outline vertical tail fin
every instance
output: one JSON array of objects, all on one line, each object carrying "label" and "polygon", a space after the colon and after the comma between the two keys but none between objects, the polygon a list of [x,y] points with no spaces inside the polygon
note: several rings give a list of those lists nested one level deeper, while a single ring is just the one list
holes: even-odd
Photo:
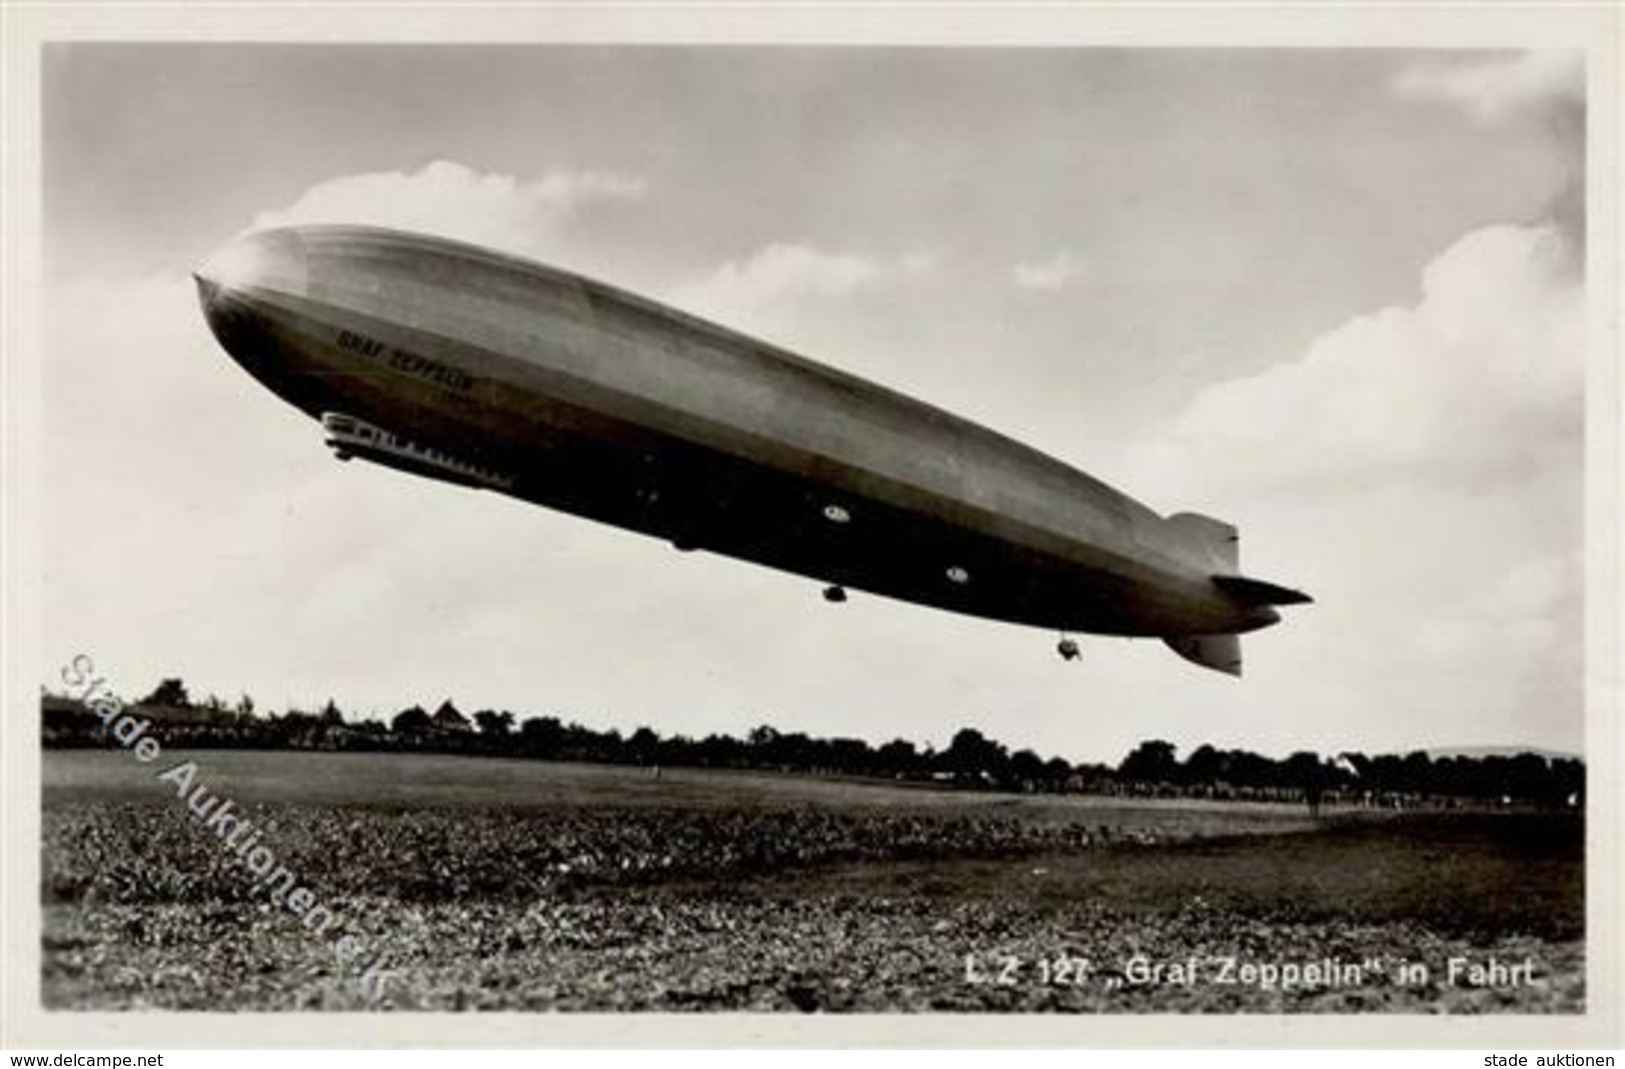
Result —
[{"label": "vertical tail fin", "polygon": [[1175,550],[1186,560],[1210,574],[1235,574],[1239,569],[1239,532],[1233,525],[1211,517],[1194,513],[1179,513],[1165,518],[1165,529],[1171,535]]},{"label": "vertical tail fin", "polygon": [[1179,513],[1165,519],[1176,550],[1185,561],[1207,572],[1218,587],[1235,600],[1252,605],[1288,605],[1309,603],[1313,599],[1299,591],[1241,575],[1239,561],[1239,533],[1234,526],[1214,518],[1192,513]]},{"label": "vertical tail fin", "polygon": [[1242,656],[1239,636],[1232,634],[1213,634],[1209,635],[1175,636],[1163,639],[1166,645],[1183,658],[1196,664],[1238,677],[1242,676]]},{"label": "vertical tail fin", "polygon": [[[1234,526],[1211,517],[1193,513],[1180,513],[1166,518],[1166,529],[1174,551],[1186,562],[1208,575],[1216,588],[1235,604],[1253,609],[1251,625],[1239,628],[1250,631],[1280,618],[1268,606],[1306,603],[1312,599],[1301,592],[1239,575],[1239,534]],[[1242,656],[1239,636],[1235,634],[1200,634],[1164,637],[1165,643],[1183,658],[1196,664],[1239,677],[1242,673]]]},{"label": "vertical tail fin", "polygon": [[[1180,556],[1209,575],[1236,573],[1239,566],[1239,534],[1235,526],[1215,518],[1195,513],[1178,513],[1167,518],[1165,523]],[[1242,656],[1239,638],[1231,633],[1165,637],[1164,643],[1181,657],[1193,663],[1238,677],[1242,674]]]}]

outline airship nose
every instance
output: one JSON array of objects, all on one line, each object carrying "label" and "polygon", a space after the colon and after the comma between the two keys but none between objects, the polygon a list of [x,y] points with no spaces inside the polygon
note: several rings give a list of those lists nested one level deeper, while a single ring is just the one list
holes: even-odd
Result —
[{"label": "airship nose", "polygon": [[239,364],[259,366],[274,358],[274,347],[263,343],[267,324],[275,320],[279,299],[308,297],[309,265],[305,241],[296,229],[263,230],[238,237],[220,249],[193,273],[204,318],[219,343]]},{"label": "airship nose", "polygon": [[193,273],[206,312],[224,297],[237,294],[248,296],[259,295],[273,297],[278,294],[306,297],[308,287],[308,256],[304,240],[297,231],[288,228],[255,232],[236,238],[220,249]]},{"label": "airship nose", "polygon": [[206,314],[210,312],[219,295],[219,287],[204,274],[201,268],[192,274],[198,293],[199,301]]}]

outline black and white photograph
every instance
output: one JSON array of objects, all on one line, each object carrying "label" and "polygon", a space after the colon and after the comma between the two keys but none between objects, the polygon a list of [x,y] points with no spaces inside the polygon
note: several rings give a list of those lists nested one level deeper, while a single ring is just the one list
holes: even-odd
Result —
[{"label": "black and white photograph", "polygon": [[1598,280],[1595,91],[1613,55],[1569,36],[1454,43],[908,40],[376,37],[220,33],[44,36],[35,44],[38,206],[32,340],[7,339],[9,481],[32,480],[21,527],[33,561],[29,657],[8,649],[8,762],[38,769],[8,801],[5,859],[32,923],[24,1000],[53,1019],[430,1017],[458,1029],[509,1015],[1149,1018],[1413,1019],[1416,1015],[1585,1022],[1614,1006],[1619,930],[1597,927],[1596,822],[1617,826],[1616,725],[1594,726],[1617,701],[1615,569],[1616,413],[1617,371],[1596,379]]}]

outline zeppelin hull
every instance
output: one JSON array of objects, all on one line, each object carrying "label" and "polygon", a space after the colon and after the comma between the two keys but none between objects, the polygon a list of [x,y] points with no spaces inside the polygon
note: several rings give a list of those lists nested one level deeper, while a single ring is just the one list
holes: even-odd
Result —
[{"label": "zeppelin hull", "polygon": [[1169,538],[1162,519],[1143,506],[1050,458],[941,411],[615,290],[550,269],[439,241],[355,228],[313,228],[252,235],[235,271],[205,268],[198,281],[207,319],[223,347],[260,382],[316,420],[335,414],[379,428],[445,460],[445,471],[495,473],[481,485],[536,503],[669,541],[925,605],[1022,624],[1123,635],[1234,633],[1273,623],[1274,612],[1227,597]]}]

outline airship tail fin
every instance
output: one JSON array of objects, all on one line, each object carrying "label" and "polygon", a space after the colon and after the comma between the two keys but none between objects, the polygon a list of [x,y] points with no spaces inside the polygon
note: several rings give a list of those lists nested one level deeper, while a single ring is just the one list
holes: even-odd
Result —
[{"label": "airship tail fin", "polygon": [[1166,518],[1164,522],[1180,556],[1211,574],[1234,574],[1239,568],[1239,533],[1233,525],[1209,516],[1193,513],[1178,513]]},{"label": "airship tail fin", "polygon": [[1212,634],[1168,637],[1164,639],[1166,645],[1183,658],[1196,664],[1238,677],[1242,675],[1242,656],[1239,636],[1232,634]]},{"label": "airship tail fin", "polygon": [[[1215,587],[1254,618],[1242,630],[1254,629],[1278,618],[1270,606],[1306,603],[1312,599],[1298,591],[1239,574],[1239,535],[1237,527],[1215,518],[1195,513],[1178,513],[1164,520],[1174,551],[1193,567],[1208,573]],[[1237,677],[1242,675],[1242,652],[1238,633],[1167,636],[1163,642],[1181,657],[1196,664]]]},{"label": "airship tail fin", "polygon": [[1213,583],[1230,596],[1249,605],[1289,605],[1310,603],[1313,599],[1305,593],[1271,583],[1238,575],[1221,574],[1212,576]]},{"label": "airship tail fin", "polygon": [[1178,513],[1164,520],[1176,550],[1190,564],[1207,572],[1216,586],[1235,601],[1251,606],[1291,605],[1307,603],[1313,600],[1302,592],[1239,574],[1239,533],[1235,526],[1214,518],[1196,513]]}]

